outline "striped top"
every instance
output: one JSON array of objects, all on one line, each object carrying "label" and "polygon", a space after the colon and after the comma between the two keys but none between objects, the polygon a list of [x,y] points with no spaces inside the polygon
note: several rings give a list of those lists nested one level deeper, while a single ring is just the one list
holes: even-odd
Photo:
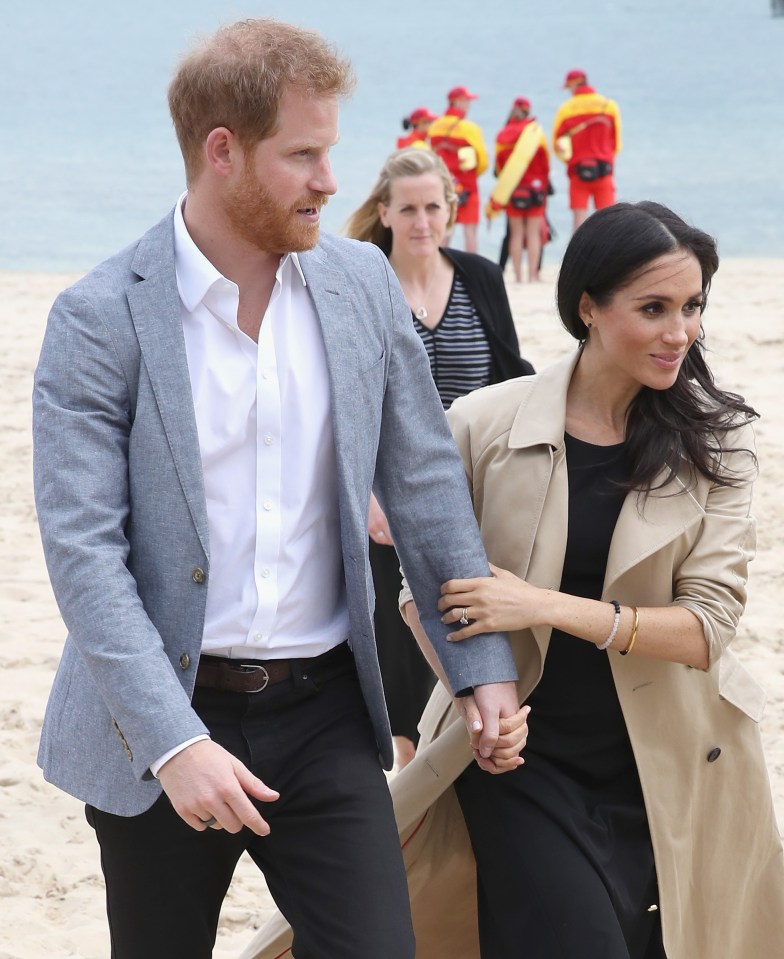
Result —
[{"label": "striped top", "polygon": [[429,329],[412,314],[414,325],[424,343],[430,362],[431,372],[445,411],[449,408],[454,400],[478,388],[488,385],[491,376],[492,358],[489,344],[478,313],[469,296],[460,275],[455,272],[449,299],[442,318],[433,330]]}]

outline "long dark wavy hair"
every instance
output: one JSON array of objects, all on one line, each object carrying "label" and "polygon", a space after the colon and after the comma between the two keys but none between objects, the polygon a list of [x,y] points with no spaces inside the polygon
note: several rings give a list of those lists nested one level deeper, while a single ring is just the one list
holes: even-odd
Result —
[{"label": "long dark wavy hair", "polygon": [[[698,472],[719,485],[733,486],[734,478],[722,464],[723,443],[727,430],[756,419],[759,414],[739,395],[718,389],[705,357],[703,329],[688,351],[674,384],[664,391],[643,387],[629,406],[626,425],[626,447],[631,477],[625,487],[647,494],[671,480],[685,461],[694,481]],[[646,266],[659,257],[680,250],[692,253],[699,263],[702,275],[702,315],[712,279],[720,264],[714,238],[690,225],[665,206],[647,201],[634,204],[620,203],[594,212],[575,232],[565,252],[557,283],[557,305],[563,326],[579,343],[584,343],[589,332],[578,310],[584,292],[600,307],[606,306],[617,292],[633,281]]]}]

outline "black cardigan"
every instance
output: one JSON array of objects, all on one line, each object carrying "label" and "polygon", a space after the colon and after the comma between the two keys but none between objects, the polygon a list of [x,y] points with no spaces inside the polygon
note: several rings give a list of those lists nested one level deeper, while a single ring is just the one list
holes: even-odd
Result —
[{"label": "black cardigan", "polygon": [[483,256],[450,248],[441,248],[441,253],[448,258],[460,276],[481,320],[490,348],[492,360],[491,378],[490,383],[497,383],[511,378],[534,373],[534,365],[521,357],[516,333],[502,272],[499,266]]}]

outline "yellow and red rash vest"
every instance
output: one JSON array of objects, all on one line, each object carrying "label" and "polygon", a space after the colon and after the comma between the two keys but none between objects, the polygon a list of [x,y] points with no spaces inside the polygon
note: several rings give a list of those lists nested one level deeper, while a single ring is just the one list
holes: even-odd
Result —
[{"label": "yellow and red rash vest", "polygon": [[[466,119],[463,111],[451,106],[445,114],[434,121],[428,131],[431,147],[443,160],[455,180],[466,191],[477,192],[477,178],[488,168],[488,154],[480,127],[476,124]],[[459,165],[458,150],[462,147],[472,147],[476,155],[476,167],[470,170],[460,170]]]},{"label": "yellow and red rash vest", "polygon": [[[526,117],[525,119],[509,121],[496,137],[495,146],[495,171],[497,175],[503,170],[519,138],[526,126],[536,121],[534,117]],[[526,170],[519,181],[518,186],[533,186],[546,190],[549,177],[549,152],[546,138],[542,132],[540,145]]]},{"label": "yellow and red rash vest", "polygon": [[405,136],[398,138],[396,148],[399,150],[409,147],[415,147],[427,149],[430,148],[427,132],[419,131],[414,131]]},{"label": "yellow and red rash vest", "polygon": [[582,160],[593,159],[611,162],[622,148],[620,113],[616,103],[598,93],[591,86],[583,85],[576,88],[573,96],[562,104],[556,114],[553,130],[553,145],[560,136],[583,124],[588,124],[572,136],[572,156],[568,163],[567,171],[571,174],[576,164]]}]

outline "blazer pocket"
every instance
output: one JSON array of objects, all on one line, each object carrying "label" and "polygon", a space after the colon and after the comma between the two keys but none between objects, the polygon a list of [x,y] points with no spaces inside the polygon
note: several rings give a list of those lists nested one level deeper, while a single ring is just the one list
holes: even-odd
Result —
[{"label": "blazer pocket", "polygon": [[719,662],[719,694],[721,698],[729,702],[739,709],[755,722],[759,723],[763,715],[767,697],[765,691],[742,664],[731,650],[725,650]]},{"label": "blazer pocket", "polygon": [[376,372],[383,372],[383,365],[386,355],[383,350],[379,357],[364,365],[364,359],[361,363],[358,376],[362,377],[373,374]]}]

